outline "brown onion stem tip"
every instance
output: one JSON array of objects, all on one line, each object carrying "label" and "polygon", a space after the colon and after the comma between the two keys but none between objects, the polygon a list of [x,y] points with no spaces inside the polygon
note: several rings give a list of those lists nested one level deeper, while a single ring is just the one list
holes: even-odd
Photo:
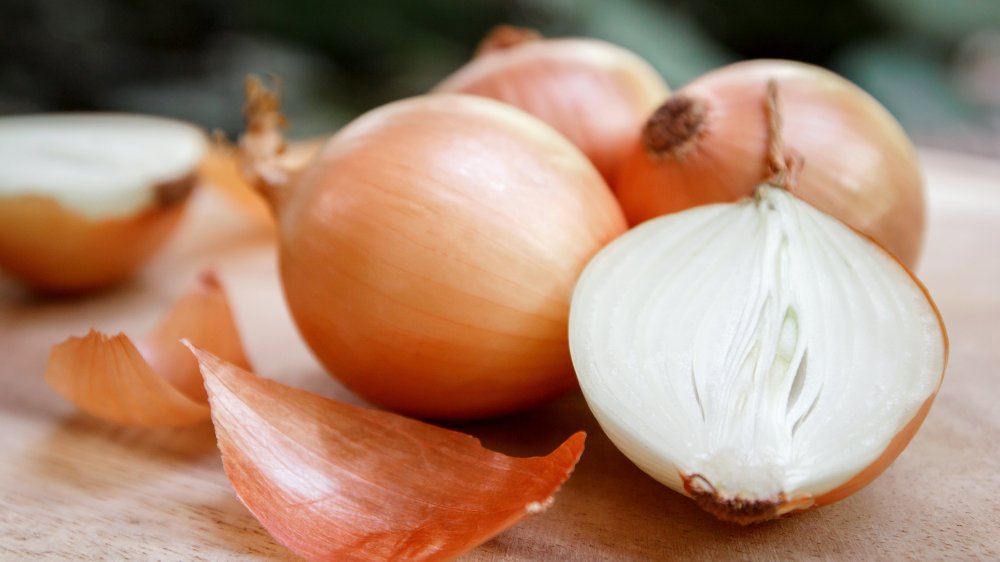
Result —
[{"label": "brown onion stem tip", "polygon": [[682,475],[685,490],[696,503],[704,510],[714,515],[719,519],[743,525],[758,523],[776,518],[780,515],[779,510],[783,503],[783,496],[776,499],[750,499],[738,497],[723,497],[706,478],[699,474],[693,474],[689,476]]},{"label": "brown onion stem tip", "polygon": [[783,124],[783,116],[781,110],[781,103],[777,81],[772,78],[766,83],[765,111],[767,119],[767,136],[768,140],[767,159],[767,164],[771,177],[768,181],[774,185],[787,190],[789,186],[789,173],[788,160],[782,132]]},{"label": "brown onion stem tip", "polygon": [[642,140],[648,152],[658,157],[671,155],[677,157],[682,156],[694,147],[704,125],[705,105],[702,100],[679,94],[671,97],[656,110],[649,119],[643,129]]},{"label": "brown onion stem tip", "polygon": [[542,36],[539,32],[533,29],[508,25],[497,25],[481,40],[476,50],[475,56],[480,56],[492,52],[506,49],[523,44],[540,40]]}]

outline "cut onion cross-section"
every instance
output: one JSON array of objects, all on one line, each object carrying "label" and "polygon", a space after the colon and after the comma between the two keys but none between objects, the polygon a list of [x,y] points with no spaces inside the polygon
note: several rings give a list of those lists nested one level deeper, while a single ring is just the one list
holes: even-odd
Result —
[{"label": "cut onion cross-section", "polygon": [[947,337],[938,311],[924,288],[897,260],[875,243],[780,188],[764,184],[751,197],[736,203],[705,206],[648,221],[617,239],[590,261],[577,286],[571,305],[570,342],[574,365],[589,406],[613,442],[639,467],[669,487],[694,498],[701,507],[726,520],[749,524],[842,499],[871,481],[895,459],[919,427],[941,383],[947,355]]},{"label": "cut onion cross-section", "polygon": [[141,115],[96,113],[92,114],[46,114],[0,118],[0,267],[27,285],[46,292],[73,292],[100,288],[124,279],[159,247],[178,222],[195,181],[195,171],[208,145],[201,129],[179,121]]}]

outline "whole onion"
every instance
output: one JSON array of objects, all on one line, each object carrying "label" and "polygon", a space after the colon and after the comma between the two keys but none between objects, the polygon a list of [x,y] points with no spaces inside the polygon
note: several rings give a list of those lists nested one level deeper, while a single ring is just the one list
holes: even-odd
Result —
[{"label": "whole onion", "polygon": [[578,146],[591,160],[609,183],[615,181],[620,164],[640,132],[644,120],[669,94],[668,87],[656,71],[639,56],[621,47],[592,38],[543,38],[535,31],[500,25],[483,40],[474,59],[439,84],[435,91],[475,94],[502,101],[522,109],[546,122]]},{"label": "whole onion", "polygon": [[776,60],[759,60],[734,64],[702,76],[672,96],[648,120],[641,139],[635,142],[614,187],[630,224],[707,203],[734,201],[751,194],[767,175],[764,156],[768,148],[767,122],[762,111],[767,82],[773,79],[781,89],[784,144],[806,163],[792,193],[878,241],[908,266],[916,264],[922,244],[925,221],[924,184],[914,148],[899,124],[880,104],[855,85],[827,70],[801,63]]},{"label": "whole onion", "polygon": [[307,343],[330,372],[358,394],[374,402],[411,415],[436,418],[472,418],[506,413],[550,399],[575,385],[567,341],[569,299],[578,275],[591,256],[625,229],[624,218],[608,187],[586,157],[563,137],[538,120],[510,106],[479,97],[459,95],[431,95],[395,102],[363,115],[333,137],[301,172],[282,168],[280,138],[274,135],[276,103],[266,93],[251,91],[251,125],[243,144],[248,175],[270,193],[278,215],[281,277],[290,311]]}]

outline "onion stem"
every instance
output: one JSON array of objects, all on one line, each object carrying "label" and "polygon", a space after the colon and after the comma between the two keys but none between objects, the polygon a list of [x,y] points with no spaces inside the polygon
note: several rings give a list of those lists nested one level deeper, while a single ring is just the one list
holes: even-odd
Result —
[{"label": "onion stem", "polygon": [[245,85],[246,100],[243,111],[247,121],[246,133],[239,140],[239,157],[240,171],[246,181],[255,187],[267,201],[272,210],[276,212],[280,207],[294,175],[299,168],[284,158],[287,151],[287,143],[281,130],[288,127],[288,122],[280,108],[280,81],[273,77],[275,88],[268,88],[258,77],[251,75],[246,78]]},{"label": "onion stem", "polygon": [[803,164],[803,157],[786,148],[782,132],[783,120],[778,82],[772,78],[767,81],[767,93],[765,97],[765,110],[767,118],[767,140],[768,144],[767,157],[767,167],[771,174],[766,183],[790,192],[793,189],[797,181],[798,174]]}]

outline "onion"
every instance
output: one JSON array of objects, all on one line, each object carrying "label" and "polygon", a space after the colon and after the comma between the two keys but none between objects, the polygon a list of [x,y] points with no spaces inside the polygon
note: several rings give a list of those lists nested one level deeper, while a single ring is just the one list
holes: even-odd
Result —
[{"label": "onion", "polygon": [[49,114],[0,118],[0,266],[27,285],[46,292],[74,292],[102,288],[126,278],[162,244],[181,218],[186,200],[195,183],[195,171],[207,145],[203,132],[195,127],[178,121],[139,115],[101,114]]},{"label": "onion", "polygon": [[947,359],[947,337],[940,315],[924,287],[893,256],[871,241],[786,191],[791,179],[773,151],[769,160],[777,175],[739,202],[701,206],[644,222],[600,251],[582,274],[571,303],[570,342],[574,364],[587,402],[612,441],[643,470],[722,519],[749,524],[839,500],[868,484],[896,458],[920,426],[940,385]]},{"label": "onion", "polygon": [[396,102],[365,114],[334,136],[303,171],[289,170],[281,160],[282,145],[273,127],[281,122],[273,96],[250,83],[248,135],[242,140],[248,176],[268,192],[278,215],[281,280],[291,313],[307,344],[332,374],[364,398],[407,414],[436,418],[470,418],[496,415],[535,405],[575,386],[566,335],[570,294],[580,271],[595,252],[625,229],[625,221],[609,189],[584,155],[550,127],[514,108],[488,99],[459,95],[431,95]]},{"label": "onion", "polygon": [[807,163],[792,193],[879,242],[909,267],[915,265],[922,246],[925,210],[923,180],[914,149],[899,125],[881,105],[857,87],[837,75],[814,66],[789,61],[761,60],[734,64],[705,75],[680,90],[651,116],[640,140],[634,144],[617,180],[616,191],[630,224],[636,224],[654,217],[707,203],[734,201],[751,194],[764,176],[764,155],[768,145],[766,122],[760,110],[767,80],[777,79],[783,92],[784,136],[788,147]]},{"label": "onion", "polygon": [[209,353],[192,347],[201,365],[226,474],[240,499],[275,539],[309,561],[452,560],[527,517],[543,511],[553,503],[556,491],[568,478],[583,451],[585,435],[578,432],[545,457],[515,458],[484,449],[475,438],[387,412],[364,409],[341,403],[257,377]]},{"label": "onion", "polygon": [[639,134],[646,117],[670,94],[667,85],[651,66],[632,52],[600,40],[585,38],[542,39],[535,31],[500,25],[484,39],[474,59],[438,85],[435,91],[475,94],[503,101],[535,115],[563,134],[586,154],[610,184],[617,177],[619,166]]}]

